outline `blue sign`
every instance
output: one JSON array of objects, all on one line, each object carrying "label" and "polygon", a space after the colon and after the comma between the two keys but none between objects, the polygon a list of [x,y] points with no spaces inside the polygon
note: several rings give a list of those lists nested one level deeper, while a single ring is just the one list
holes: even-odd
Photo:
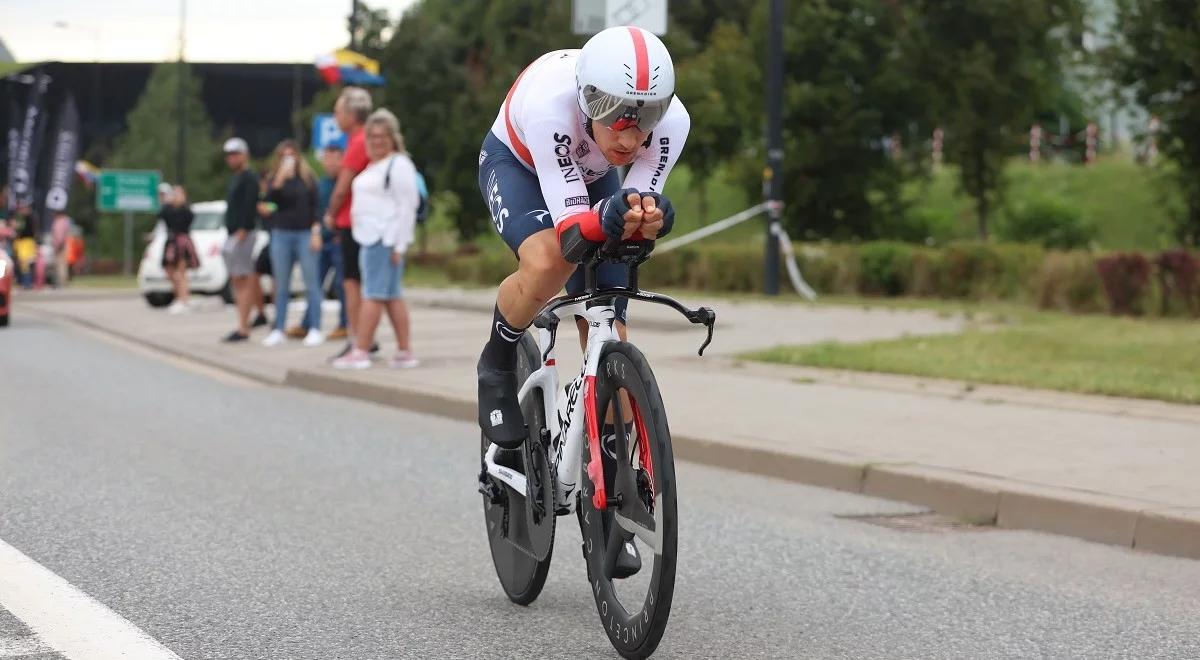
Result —
[{"label": "blue sign", "polygon": [[345,149],[347,140],[345,135],[339,128],[332,114],[328,113],[314,115],[312,138],[312,145],[315,152],[319,152],[329,146],[336,146]]}]

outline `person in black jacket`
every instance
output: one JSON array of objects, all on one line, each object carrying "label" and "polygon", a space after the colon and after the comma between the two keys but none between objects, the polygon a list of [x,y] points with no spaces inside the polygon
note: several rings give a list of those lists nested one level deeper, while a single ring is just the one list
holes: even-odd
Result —
[{"label": "person in black jacket", "polygon": [[304,346],[319,346],[326,339],[320,331],[322,292],[317,276],[318,257],[322,246],[321,227],[317,213],[317,179],[294,140],[284,140],[275,149],[270,169],[261,183],[263,201],[258,204],[258,212],[269,220],[270,232],[270,256],[275,286],[275,327],[262,342],[264,346],[274,346],[284,342],[290,291],[291,276],[296,262],[300,264],[306,292],[307,308],[303,325],[308,328],[304,341]]},{"label": "person in black jacket", "polygon": [[240,138],[234,137],[226,141],[223,148],[226,163],[233,173],[227,185],[225,222],[228,235],[223,250],[238,311],[238,327],[223,339],[227,342],[246,341],[249,337],[251,311],[261,297],[254,266],[255,225],[259,192],[258,176],[249,167],[249,154],[247,142]]},{"label": "person in black jacket", "polygon": [[186,190],[181,186],[175,185],[166,196],[166,202],[161,208],[159,216],[164,223],[167,231],[167,236],[163,251],[162,266],[173,285],[176,298],[167,311],[173,314],[185,313],[189,308],[189,289],[187,275],[187,270],[200,267],[194,245],[190,238],[190,230],[194,215],[187,202]]}]

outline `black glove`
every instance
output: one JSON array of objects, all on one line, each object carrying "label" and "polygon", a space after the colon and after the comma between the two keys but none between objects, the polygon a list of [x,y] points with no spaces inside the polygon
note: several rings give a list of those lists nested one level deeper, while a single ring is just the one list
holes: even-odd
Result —
[{"label": "black glove", "polygon": [[600,218],[600,224],[605,234],[609,237],[618,239],[622,238],[625,227],[625,214],[632,210],[627,198],[630,194],[641,194],[634,188],[624,188],[601,202],[597,210]]},{"label": "black glove", "polygon": [[654,192],[641,193],[643,197],[650,197],[655,200],[657,208],[663,212],[663,224],[661,229],[658,234],[657,238],[661,238],[669,234],[673,227],[675,213],[672,205],[669,199],[664,195]]}]

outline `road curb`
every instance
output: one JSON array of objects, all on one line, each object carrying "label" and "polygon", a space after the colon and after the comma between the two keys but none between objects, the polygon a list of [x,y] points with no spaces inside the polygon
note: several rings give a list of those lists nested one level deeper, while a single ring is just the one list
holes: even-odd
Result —
[{"label": "road curb", "polygon": [[[1178,507],[1078,490],[1028,483],[954,469],[916,464],[869,463],[855,457],[829,452],[795,453],[673,434],[673,450],[678,459],[842,491],[914,503],[953,517],[1004,528],[1043,531],[1163,555],[1200,559],[1200,507]],[[289,369],[281,379],[266,377],[260,372],[132,335],[72,315],[40,309],[36,312],[83,326],[162,352],[268,384],[361,400],[397,408],[471,422],[476,420],[475,402],[455,396],[357,380],[332,370]]]}]

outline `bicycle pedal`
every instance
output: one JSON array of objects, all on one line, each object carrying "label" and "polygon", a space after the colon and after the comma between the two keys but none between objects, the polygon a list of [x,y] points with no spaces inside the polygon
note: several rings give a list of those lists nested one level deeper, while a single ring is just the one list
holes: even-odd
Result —
[{"label": "bicycle pedal", "polygon": [[480,478],[480,482],[478,488],[478,492],[487,498],[491,504],[499,504],[503,502],[503,490],[494,483],[491,479],[486,476],[486,473],[481,473]]}]

